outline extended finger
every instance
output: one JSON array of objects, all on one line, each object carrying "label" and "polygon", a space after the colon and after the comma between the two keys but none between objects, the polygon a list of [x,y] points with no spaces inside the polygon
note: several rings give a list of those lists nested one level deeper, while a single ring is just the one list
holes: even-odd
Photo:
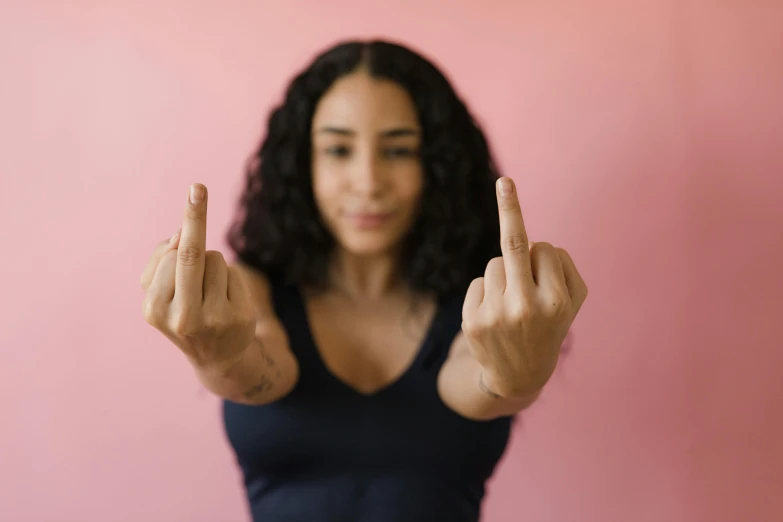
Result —
[{"label": "extended finger", "polygon": [[190,187],[189,196],[186,206],[183,221],[181,236],[179,240],[175,295],[184,302],[200,302],[203,298],[203,287],[205,264],[206,236],[207,206],[207,191],[205,185],[195,184]]},{"label": "extended finger", "polygon": [[504,177],[497,182],[497,195],[500,224],[501,246],[505,265],[507,289],[521,293],[532,290],[533,282],[527,232],[514,183],[510,178]]}]

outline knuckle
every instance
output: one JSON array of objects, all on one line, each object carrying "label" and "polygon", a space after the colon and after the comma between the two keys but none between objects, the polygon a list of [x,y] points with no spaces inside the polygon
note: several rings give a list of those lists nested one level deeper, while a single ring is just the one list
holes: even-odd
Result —
[{"label": "knuckle", "polygon": [[173,314],[170,319],[169,326],[170,331],[176,335],[182,337],[193,337],[202,333],[202,323],[201,318],[189,311],[180,309]]},{"label": "knuckle", "polygon": [[165,243],[158,243],[153,250],[149,258],[149,261],[154,261],[152,260],[158,259],[163,256],[169,243]]},{"label": "knuckle", "polygon": [[505,317],[501,314],[494,314],[486,320],[484,327],[485,330],[491,332],[503,327],[506,323]]},{"label": "knuckle", "polygon": [[177,253],[178,259],[181,264],[185,266],[192,266],[198,263],[202,255],[202,251],[197,247],[188,245],[178,247]]},{"label": "knuckle", "polygon": [[176,261],[179,254],[177,249],[173,250],[170,250],[164,254],[161,260],[161,264],[169,264],[173,265],[176,264]]},{"label": "knuckle", "polygon": [[528,241],[524,234],[518,233],[512,233],[502,238],[502,247],[504,251],[514,253],[522,254],[526,252],[528,248]]},{"label": "knuckle", "polygon": [[544,242],[537,242],[531,247],[530,256],[540,261],[547,259],[551,259],[557,256],[556,252],[554,248],[550,243]]},{"label": "knuckle", "polygon": [[490,260],[488,264],[494,269],[503,269],[504,267],[504,261],[502,257],[495,257]]},{"label": "knuckle", "polygon": [[475,309],[481,304],[485,290],[484,282],[485,278],[481,277],[473,280],[469,286],[464,299],[462,308],[463,318],[467,318],[468,315],[472,316],[475,312]]},{"label": "knuckle", "polygon": [[482,328],[479,322],[474,319],[470,318],[463,319],[462,329],[466,335],[472,337],[476,337],[482,332]]},{"label": "knuckle", "polygon": [[254,314],[249,313],[246,311],[235,311],[231,316],[231,323],[236,327],[243,329],[255,328],[256,322],[257,324],[257,319]]},{"label": "knuckle", "polygon": [[164,245],[157,247],[150,257],[148,263],[154,263],[158,262],[163,258],[171,251],[171,247],[168,245]]},{"label": "knuckle", "polygon": [[201,328],[201,332],[208,334],[217,334],[226,330],[226,323],[222,315],[218,313],[211,312],[206,314],[205,312]]},{"label": "knuckle", "polygon": [[259,321],[254,314],[244,314],[238,318],[238,324],[242,330],[253,331],[255,332],[256,327]]},{"label": "knuckle", "polygon": [[522,302],[515,300],[505,305],[505,317],[510,323],[515,325],[528,322],[531,317],[531,309]]},{"label": "knuckle", "polygon": [[226,264],[225,259],[222,253],[218,251],[212,250],[205,253],[205,260],[207,264],[214,267],[218,267]]},{"label": "knuckle", "polygon": [[569,303],[569,299],[563,292],[553,292],[545,302],[545,307],[544,309],[547,314],[551,316],[559,315],[568,308]]},{"label": "knuckle", "polygon": [[489,275],[497,274],[497,273],[505,271],[504,262],[502,257],[495,257],[490,260],[487,264],[485,271],[485,278]]},{"label": "knuckle", "polygon": [[501,302],[496,303],[489,303],[488,302],[483,314],[478,318],[478,328],[482,330],[492,330],[500,326],[504,322],[505,318],[503,311],[503,306]]},{"label": "knuckle", "polygon": [[204,256],[205,262],[205,266],[207,270],[216,273],[226,268],[226,264],[225,260],[223,256],[220,252],[216,251],[207,251]]},{"label": "knuckle", "polygon": [[147,295],[143,301],[142,307],[142,311],[145,321],[151,325],[156,326],[160,325],[165,314],[165,307],[162,299],[157,295],[152,293]]},{"label": "knuckle", "polygon": [[522,322],[529,317],[529,313],[526,307],[521,304],[522,303],[513,302],[506,305],[505,310],[505,316],[508,321],[512,323]]}]

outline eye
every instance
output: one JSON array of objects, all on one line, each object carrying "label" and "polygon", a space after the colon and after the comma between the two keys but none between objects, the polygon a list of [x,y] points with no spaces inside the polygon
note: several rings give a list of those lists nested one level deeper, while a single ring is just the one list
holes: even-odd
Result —
[{"label": "eye", "polygon": [[384,155],[389,158],[402,158],[411,157],[416,155],[416,151],[414,149],[406,147],[394,147],[392,148],[388,148],[384,150]]},{"label": "eye", "polygon": [[342,158],[349,156],[350,151],[347,146],[337,145],[326,149],[326,153],[331,156]]}]

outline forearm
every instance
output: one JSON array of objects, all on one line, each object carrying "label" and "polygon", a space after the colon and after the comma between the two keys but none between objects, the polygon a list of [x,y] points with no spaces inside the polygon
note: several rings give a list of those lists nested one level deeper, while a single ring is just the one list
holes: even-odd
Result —
[{"label": "forearm", "polygon": [[482,367],[474,358],[466,354],[462,354],[448,359],[442,369],[439,379],[439,387],[441,391],[441,395],[451,408],[467,418],[484,421],[515,414],[531,405],[540,395],[541,390],[532,390],[520,397],[502,397],[496,394],[482,376]]},{"label": "forearm", "polygon": [[193,366],[198,379],[206,388],[219,397],[235,402],[256,405],[267,404],[279,399],[291,391],[298,378],[298,364],[286,345],[279,343],[268,343],[256,338],[235,360],[219,367],[206,367]]}]

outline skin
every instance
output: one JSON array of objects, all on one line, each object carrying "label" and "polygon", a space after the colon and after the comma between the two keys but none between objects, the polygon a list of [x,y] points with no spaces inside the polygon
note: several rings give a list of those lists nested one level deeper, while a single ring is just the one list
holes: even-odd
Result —
[{"label": "skin", "polygon": [[[401,375],[413,360],[435,310],[432,296],[413,296],[398,277],[399,246],[414,220],[423,187],[423,171],[419,156],[421,130],[413,104],[407,92],[392,82],[374,79],[361,72],[339,79],[318,104],[312,122],[312,177],[315,200],[325,225],[339,243],[332,260],[329,292],[310,295],[307,300],[310,321],[320,354],[328,369],[341,381],[359,393],[370,395],[389,385]],[[411,301],[418,297],[418,308],[412,314]]]},{"label": "skin", "polygon": [[[334,377],[360,394],[371,395],[391,384],[403,374],[412,361],[435,311],[433,296],[412,294],[398,275],[400,245],[416,216],[424,180],[418,152],[421,138],[414,105],[406,91],[390,81],[374,79],[361,70],[338,80],[319,102],[312,121],[312,177],[315,200],[324,223],[337,242],[330,265],[329,291],[318,293],[305,291],[308,316],[322,360]],[[438,378],[438,391],[445,405],[466,418],[482,420],[513,414],[532,403],[550,378],[566,335],[588,292],[568,252],[544,242],[529,242],[513,181],[505,177],[497,184],[503,256],[489,262],[484,276],[472,281],[463,306],[463,331],[458,334]],[[146,319],[184,351],[204,386],[224,398],[251,404],[266,404],[286,395],[298,380],[298,369],[283,328],[272,309],[267,282],[262,274],[241,265],[227,267],[221,254],[205,252],[206,200],[188,202],[180,238],[158,245],[142,277]]]},{"label": "skin", "polygon": [[202,384],[216,395],[237,402],[248,404],[263,404],[279,399],[290,391],[298,378],[298,365],[289,348],[287,336],[282,325],[273,313],[268,285],[258,274],[240,266],[228,266],[220,252],[206,250],[207,188],[195,183],[189,190],[181,230],[156,246],[140,278],[140,284],[145,293],[142,307],[145,320],[164,335],[183,352]]}]

